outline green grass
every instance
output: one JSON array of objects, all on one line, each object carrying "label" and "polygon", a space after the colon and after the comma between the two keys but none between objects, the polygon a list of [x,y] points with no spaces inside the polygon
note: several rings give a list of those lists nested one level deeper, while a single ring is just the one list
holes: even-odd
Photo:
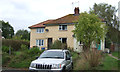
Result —
[{"label": "green grass", "polygon": [[113,56],[118,57],[118,51],[114,51],[116,52],[112,52],[112,54]]},{"label": "green grass", "polygon": [[115,59],[107,55],[106,54],[103,62],[102,65],[101,65],[95,68],[98,70],[118,70],[118,60]]}]

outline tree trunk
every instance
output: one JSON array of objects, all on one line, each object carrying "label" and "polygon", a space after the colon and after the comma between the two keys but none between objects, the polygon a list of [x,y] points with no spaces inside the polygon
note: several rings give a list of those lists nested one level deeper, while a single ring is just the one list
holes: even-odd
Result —
[{"label": "tree trunk", "polygon": [[86,45],[83,45],[83,51],[85,52],[86,51],[90,51],[90,44]]}]

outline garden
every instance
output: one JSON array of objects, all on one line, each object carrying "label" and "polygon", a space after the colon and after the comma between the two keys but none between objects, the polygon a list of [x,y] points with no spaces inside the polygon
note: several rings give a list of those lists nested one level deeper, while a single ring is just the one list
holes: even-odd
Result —
[{"label": "garden", "polygon": [[[105,53],[101,52],[103,51],[93,51],[78,53],[73,51],[72,49],[68,48],[70,51],[72,56],[74,67],[73,71],[74,69],[74,71],[83,70],[118,70],[118,60],[115,59],[107,55],[109,54]],[[36,57],[40,55],[43,51],[41,51],[36,47],[29,49],[27,45],[23,44],[22,43],[19,49],[14,49],[10,46],[7,46],[3,45],[2,48],[2,61],[3,69],[15,69],[22,70],[20,69],[27,70],[28,70],[29,66],[31,62],[32,61],[36,59]],[[60,45],[59,41],[54,43],[58,44],[63,47],[66,45]],[[52,48],[56,48],[57,45],[55,45],[53,44]],[[116,51],[115,53],[113,52],[112,54],[116,56],[117,56],[117,55]],[[9,49],[11,48],[11,53],[9,53]]]}]

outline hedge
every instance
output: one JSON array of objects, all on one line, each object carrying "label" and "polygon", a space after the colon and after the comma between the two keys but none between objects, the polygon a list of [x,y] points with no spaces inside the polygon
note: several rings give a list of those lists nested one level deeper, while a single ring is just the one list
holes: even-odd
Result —
[{"label": "hedge", "polygon": [[13,50],[17,51],[21,49],[21,45],[26,45],[28,48],[30,46],[30,42],[26,41],[18,40],[4,39],[2,41],[2,45],[4,46],[8,46],[9,48],[9,46],[13,48]]}]

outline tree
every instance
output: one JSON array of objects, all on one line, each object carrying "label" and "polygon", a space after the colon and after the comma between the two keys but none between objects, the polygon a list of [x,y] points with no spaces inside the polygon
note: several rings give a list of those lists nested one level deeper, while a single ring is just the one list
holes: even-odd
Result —
[{"label": "tree", "polygon": [[83,42],[84,48],[84,50],[89,50],[90,46],[93,41],[97,42],[104,39],[105,34],[106,30],[104,23],[101,22],[101,19],[97,18],[99,17],[94,14],[89,14],[85,12],[86,13],[81,13],[79,17],[79,19],[75,25],[75,30],[73,30],[74,33],[77,40],[78,41],[79,41]]},{"label": "tree", "polygon": [[95,3],[93,7],[92,9],[91,7],[90,13],[93,13],[99,16],[99,18],[104,19],[106,22],[107,20],[108,30],[108,31],[106,35],[107,36],[106,40],[107,38],[106,44],[108,40],[109,41],[110,38],[111,42],[116,42],[117,43],[119,39],[120,41],[120,38],[117,36],[120,34],[119,30],[119,26],[118,17],[116,15],[117,10],[114,6],[106,4],[107,3],[103,3],[97,4]]},{"label": "tree", "polygon": [[22,39],[29,40],[30,40],[30,33],[26,30],[22,29],[24,30],[19,30],[16,32],[16,36]]},{"label": "tree", "polygon": [[13,27],[9,24],[9,22],[0,21],[2,25],[2,36],[5,38],[9,38],[7,39],[12,38],[13,34],[14,36],[14,31]]},{"label": "tree", "polygon": [[118,17],[116,15],[117,10],[116,9],[114,6],[106,4],[107,3],[103,3],[97,4],[96,3],[92,6],[94,7],[90,9],[90,13],[93,13],[99,16],[99,18],[104,19],[106,22],[107,20],[107,25],[112,26],[119,28],[118,19]]}]

